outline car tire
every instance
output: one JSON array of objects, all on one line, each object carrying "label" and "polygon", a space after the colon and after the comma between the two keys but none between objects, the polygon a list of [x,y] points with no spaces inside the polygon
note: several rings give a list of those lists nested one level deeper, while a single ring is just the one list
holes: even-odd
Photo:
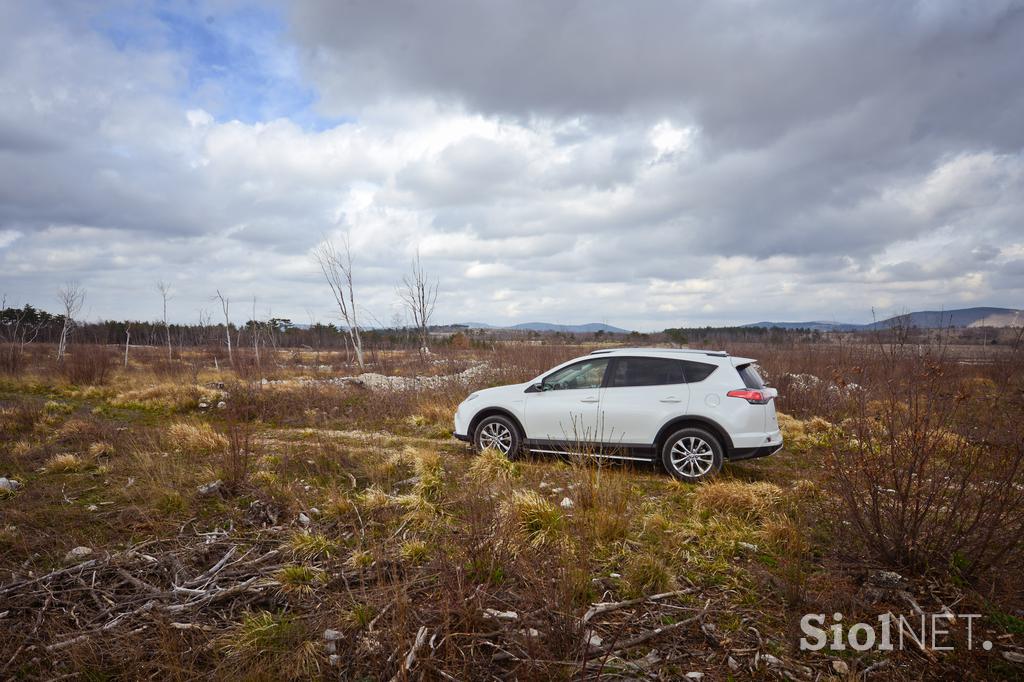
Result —
[{"label": "car tire", "polygon": [[694,427],[685,427],[671,434],[666,440],[662,448],[661,459],[665,470],[677,480],[694,483],[712,478],[721,470],[723,462],[723,449],[717,438],[705,429]]},{"label": "car tire", "polygon": [[522,445],[522,436],[517,425],[509,418],[499,415],[493,415],[483,419],[477,424],[473,437],[473,445],[478,452],[490,447],[499,451],[512,461],[520,456]]}]

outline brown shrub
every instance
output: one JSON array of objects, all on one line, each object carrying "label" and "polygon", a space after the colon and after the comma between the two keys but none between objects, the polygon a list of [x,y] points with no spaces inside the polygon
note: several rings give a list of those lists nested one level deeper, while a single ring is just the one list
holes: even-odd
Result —
[{"label": "brown shrub", "polygon": [[841,539],[887,563],[919,570],[953,571],[967,577],[1018,566],[1024,555],[1024,434],[1020,396],[1005,395],[994,401],[964,386],[939,349],[932,348],[909,365],[898,351],[882,355],[878,362],[861,370],[862,382],[872,387],[873,401],[862,395],[851,407],[852,417],[845,422],[843,434],[833,440],[829,462],[828,488],[834,501],[834,520]]},{"label": "brown shrub", "polygon": [[68,382],[77,385],[103,385],[111,378],[116,364],[116,358],[114,352],[101,346],[81,345],[73,348],[65,357],[61,365],[61,373]]}]

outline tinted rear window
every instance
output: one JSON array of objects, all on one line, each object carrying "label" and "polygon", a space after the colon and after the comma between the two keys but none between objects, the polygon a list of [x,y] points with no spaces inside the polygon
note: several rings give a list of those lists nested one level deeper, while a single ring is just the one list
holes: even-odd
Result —
[{"label": "tinted rear window", "polygon": [[716,365],[703,363],[661,358],[637,357],[639,358],[618,358],[608,385],[610,387],[648,386],[699,382],[716,370]]},{"label": "tinted rear window", "polygon": [[643,386],[685,383],[685,379],[681,363],[675,360],[659,358],[618,358],[608,386],[613,387]]},{"label": "tinted rear window", "polygon": [[759,389],[765,386],[763,380],[756,370],[753,364],[745,364],[736,368],[746,388],[751,389]]},{"label": "tinted rear window", "polygon": [[705,363],[689,361],[680,361],[684,368],[685,377],[688,383],[694,383],[702,381],[717,369],[717,365]]}]

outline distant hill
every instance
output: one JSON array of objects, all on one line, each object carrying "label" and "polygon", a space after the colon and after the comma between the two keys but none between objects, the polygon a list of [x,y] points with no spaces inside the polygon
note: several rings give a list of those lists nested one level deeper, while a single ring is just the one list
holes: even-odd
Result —
[{"label": "distant hill", "polygon": [[504,327],[483,323],[466,322],[456,325],[476,329],[508,329],[528,331],[574,333],[595,333],[599,331],[612,334],[629,334],[631,331],[602,323],[591,323],[576,325],[567,325],[539,322],[528,322]]},{"label": "distant hill", "polygon": [[529,322],[515,325],[509,328],[534,331],[560,332],[567,333],[595,333],[601,331],[606,333],[621,334],[629,334],[631,331],[601,323],[591,323],[576,325],[564,325],[539,322]]},{"label": "distant hill", "polygon": [[868,329],[877,329],[888,328],[899,325],[921,328],[970,327],[990,326],[997,327],[1024,325],[1024,311],[1013,309],[989,307],[970,308],[944,311],[919,311],[896,316],[864,326]]},{"label": "distant hill", "polygon": [[747,327],[758,327],[771,328],[794,329],[804,329],[820,331],[853,331],[863,328],[864,325],[851,324],[847,323],[836,323],[821,321],[795,322],[777,322],[763,321],[742,326]]},{"label": "distant hill", "polygon": [[852,331],[885,329],[900,325],[926,329],[953,327],[979,327],[984,326],[999,327],[1024,326],[1024,311],[1015,309],[988,307],[969,308],[941,311],[919,311],[898,315],[877,322],[866,324],[839,323],[819,321],[805,322],[776,322],[764,321],[742,326],[790,329],[805,329],[823,331]]}]

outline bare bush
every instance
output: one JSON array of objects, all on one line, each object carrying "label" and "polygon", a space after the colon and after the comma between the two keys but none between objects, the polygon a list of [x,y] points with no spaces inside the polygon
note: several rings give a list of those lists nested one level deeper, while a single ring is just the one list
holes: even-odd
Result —
[{"label": "bare bush", "polygon": [[832,442],[828,482],[834,500],[837,526],[842,536],[885,563],[921,570],[953,571],[967,577],[1020,565],[1024,548],[1024,434],[1021,428],[1022,407],[1019,395],[994,398],[973,393],[967,383],[955,379],[955,369],[947,362],[938,346],[908,360],[904,351],[895,346],[880,354],[877,361],[858,370],[861,382],[871,387],[851,401],[851,415]]},{"label": "bare bush", "polygon": [[108,382],[116,366],[117,360],[113,351],[101,346],[84,346],[76,346],[73,352],[65,354],[60,370],[65,379],[69,382],[76,385],[102,385]]}]

